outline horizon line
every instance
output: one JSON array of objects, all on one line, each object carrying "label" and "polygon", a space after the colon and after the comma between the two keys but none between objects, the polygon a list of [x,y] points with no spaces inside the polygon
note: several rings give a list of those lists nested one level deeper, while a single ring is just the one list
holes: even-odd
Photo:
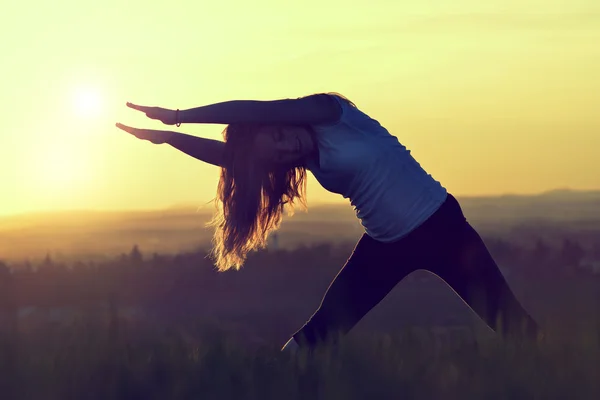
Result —
[{"label": "horizon line", "polygon": [[[143,208],[83,208],[61,209],[43,209],[19,212],[15,213],[0,213],[0,218],[6,218],[19,217],[43,214],[85,213],[114,213],[137,212],[141,213],[148,212],[170,211],[186,209],[193,209],[195,206],[197,213],[206,208],[206,206],[214,207],[212,201],[204,202],[200,205],[196,206],[192,201],[186,202],[174,203],[168,206],[163,207]],[[502,194],[482,195],[460,195],[452,193],[455,197],[465,199],[485,199],[515,197],[536,197],[559,193],[600,193],[600,189],[583,189],[557,188],[539,192],[531,193],[521,193],[507,192]],[[340,199],[339,201],[317,201],[312,203],[312,207],[339,205],[347,205],[345,201]]]}]

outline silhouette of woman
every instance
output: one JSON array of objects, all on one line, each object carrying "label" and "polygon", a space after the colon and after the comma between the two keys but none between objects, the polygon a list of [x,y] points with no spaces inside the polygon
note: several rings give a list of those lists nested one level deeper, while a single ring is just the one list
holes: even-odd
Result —
[{"label": "silhouette of woman", "polygon": [[117,127],[139,138],[158,144],[166,143],[197,159],[221,167],[216,201],[218,210],[211,224],[215,227],[213,254],[218,269],[240,268],[248,252],[265,246],[268,234],[278,228],[285,208],[292,210],[297,201],[305,207],[306,170],[310,171],[324,188],[349,199],[365,230],[349,258],[327,290],[317,311],[288,341],[282,349],[311,348],[321,343],[332,343],[348,332],[406,276],[417,269],[425,269],[440,277],[494,330],[505,336],[535,338],[538,334],[537,324],[520,305],[479,235],[467,221],[457,200],[437,181],[423,169],[406,148],[379,123],[358,109],[354,103],[337,93],[320,93],[299,98],[269,101],[235,100],[180,111],[127,103],[128,107],[143,112],[150,118],[171,126],[186,123],[226,124],[223,141],[201,138],[171,131],[138,129],[118,123]]}]

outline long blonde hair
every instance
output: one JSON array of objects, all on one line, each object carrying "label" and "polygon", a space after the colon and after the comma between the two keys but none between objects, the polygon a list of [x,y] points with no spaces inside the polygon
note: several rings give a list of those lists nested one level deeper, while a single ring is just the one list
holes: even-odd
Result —
[{"label": "long blonde hair", "polygon": [[[306,170],[305,166],[281,167],[270,170],[256,162],[253,153],[254,139],[263,126],[257,124],[230,124],[222,131],[225,143],[224,154],[224,164],[221,169],[215,204],[217,212],[208,225],[215,227],[211,254],[219,271],[240,269],[250,251],[266,247],[269,233],[278,229],[285,209],[290,216],[294,213],[295,207],[298,203],[302,210],[307,210],[306,195]],[[353,107],[357,106],[347,98],[336,92],[326,93],[341,98]],[[314,132],[312,126],[306,126],[309,131]]]},{"label": "long blonde hair", "polygon": [[229,124],[222,133],[225,141],[224,156],[224,164],[221,170],[215,203],[217,212],[209,225],[215,227],[211,254],[219,271],[223,271],[233,268],[240,269],[250,251],[266,247],[269,233],[279,228],[282,218],[283,212],[287,207],[288,215],[292,215],[296,204],[300,203],[302,209],[307,210],[306,197],[306,168],[302,166],[286,167],[267,169],[255,160],[252,149],[255,137],[261,127],[257,125],[243,124]]}]

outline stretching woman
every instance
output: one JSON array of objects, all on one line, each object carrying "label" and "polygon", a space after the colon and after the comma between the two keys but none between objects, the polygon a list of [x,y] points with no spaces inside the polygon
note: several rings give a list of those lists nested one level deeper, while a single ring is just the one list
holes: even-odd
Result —
[{"label": "stretching woman", "polygon": [[324,188],[350,200],[365,230],[349,259],[329,287],[319,308],[309,320],[285,345],[283,349],[312,348],[320,343],[332,342],[349,331],[405,277],[417,269],[428,270],[440,277],[494,330],[504,335],[517,335],[534,338],[539,334],[537,326],[515,297],[479,235],[466,220],[456,199],[415,161],[409,150],[376,121],[358,109],[355,104],[337,93],[309,95],[301,98],[270,101],[239,100],[223,102],[182,111],[126,104],[167,125],[190,123],[228,124],[223,133],[224,141],[206,139],[170,131],[139,129],[117,123],[120,129],[156,144],[166,143],[197,159],[221,167],[217,198],[218,212],[211,223],[215,227],[213,255],[218,269],[240,268],[249,252],[265,246],[268,234],[279,227],[285,206],[292,207],[298,202],[305,207],[306,170],[310,170]]}]

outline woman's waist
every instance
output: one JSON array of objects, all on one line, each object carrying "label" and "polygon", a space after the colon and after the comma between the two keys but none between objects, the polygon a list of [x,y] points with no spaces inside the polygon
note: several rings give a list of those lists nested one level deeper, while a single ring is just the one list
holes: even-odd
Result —
[{"label": "woman's waist", "polygon": [[443,187],[439,186],[438,188],[411,192],[399,196],[389,193],[385,196],[378,198],[366,198],[361,202],[352,202],[358,218],[369,235],[383,241],[393,241],[405,235],[422,224],[440,209],[441,205],[445,203],[447,194]]}]

